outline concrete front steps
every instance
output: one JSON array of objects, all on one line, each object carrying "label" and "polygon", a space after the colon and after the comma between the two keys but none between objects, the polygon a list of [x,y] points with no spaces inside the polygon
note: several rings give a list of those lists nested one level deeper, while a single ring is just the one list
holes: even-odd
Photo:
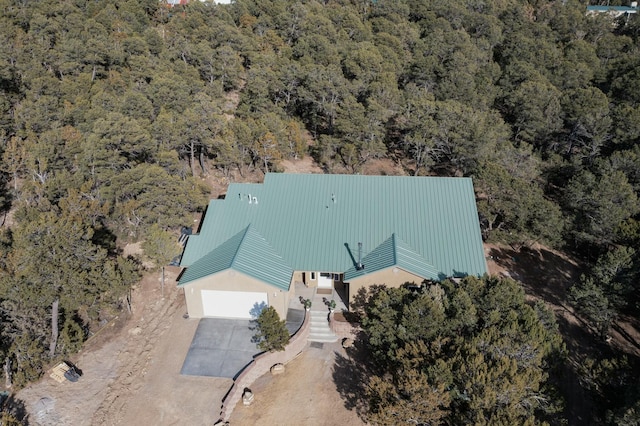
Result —
[{"label": "concrete front steps", "polygon": [[339,339],[331,330],[329,326],[328,319],[329,313],[327,309],[315,310],[310,310],[310,331],[308,341],[315,342],[321,342],[326,343],[335,342]]}]

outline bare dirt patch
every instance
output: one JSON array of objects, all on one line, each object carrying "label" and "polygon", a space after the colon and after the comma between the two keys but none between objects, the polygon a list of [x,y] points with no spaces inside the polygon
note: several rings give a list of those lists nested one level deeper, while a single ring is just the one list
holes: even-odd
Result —
[{"label": "bare dirt patch", "polygon": [[[241,172],[236,169],[231,170],[226,173],[220,169],[210,168],[200,179],[210,187],[210,194],[212,198],[217,198],[225,195],[229,184],[234,182],[253,183],[260,183],[264,181],[264,172],[258,168],[247,168]],[[321,166],[316,163],[312,157],[307,155],[301,158],[295,159],[283,159],[278,162],[278,169],[285,173],[300,174],[321,174],[325,172]],[[361,174],[368,175],[378,175],[399,176],[407,174],[402,165],[389,159],[373,159],[366,162],[362,167]],[[350,173],[343,167],[338,165],[333,168],[333,173]]]},{"label": "bare dirt patch", "polygon": [[298,159],[288,159],[280,161],[279,165],[283,169],[285,173],[314,174],[321,174],[325,172],[315,163],[312,157],[308,156]]},{"label": "bare dirt patch", "polygon": [[297,358],[287,364],[284,374],[273,376],[269,373],[257,380],[251,388],[255,396],[254,402],[249,406],[238,404],[230,419],[230,425],[307,425],[330,426],[345,424],[356,426],[366,424],[358,416],[358,410],[343,396],[347,389],[354,389],[351,383],[353,375],[348,371],[339,367],[340,361],[348,358],[348,354],[338,343],[332,344],[325,343],[322,349],[309,347]]},{"label": "bare dirt patch", "polygon": [[399,176],[406,175],[406,172],[402,166],[402,165],[390,159],[373,159],[366,162],[362,167],[362,174],[367,175]]},{"label": "bare dirt patch", "polygon": [[182,291],[176,288],[175,281],[178,272],[177,268],[167,268],[164,295],[161,287],[158,273],[148,274],[132,293],[132,315],[124,313],[89,340],[82,351],[71,359],[84,373],[77,383],[68,382],[58,383],[48,376],[20,391],[16,397],[24,401],[29,415],[30,425],[120,425],[141,424],[170,425],[175,424],[210,425],[218,418],[221,399],[231,385],[231,379],[180,376],[180,370],[198,321],[182,318],[186,311]]}]

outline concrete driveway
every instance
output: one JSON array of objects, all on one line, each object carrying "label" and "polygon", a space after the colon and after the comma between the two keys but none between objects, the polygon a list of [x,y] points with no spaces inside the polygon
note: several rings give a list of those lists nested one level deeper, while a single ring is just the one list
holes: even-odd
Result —
[{"label": "concrete driveway", "polygon": [[[244,368],[248,364],[253,360],[253,356],[261,352],[253,341],[253,337],[256,333],[255,324],[250,320],[211,318],[204,318],[200,320],[181,370],[182,375],[217,377],[234,379]],[[287,316],[287,328],[292,335],[301,325],[304,318],[304,310],[289,309]]]},{"label": "concrete driveway", "polygon": [[202,318],[199,323],[181,370],[181,374],[186,375],[233,378],[252,360],[254,355],[261,352],[251,340],[256,331],[249,329],[254,327],[250,320],[243,320],[208,318]]}]

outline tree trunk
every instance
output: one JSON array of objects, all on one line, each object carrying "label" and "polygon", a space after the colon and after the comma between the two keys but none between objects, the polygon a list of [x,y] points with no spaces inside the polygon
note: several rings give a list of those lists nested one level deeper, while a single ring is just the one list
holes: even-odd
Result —
[{"label": "tree trunk", "polygon": [[206,175],[207,172],[205,163],[204,154],[204,149],[200,149],[199,154],[199,162],[202,172],[202,173]]},{"label": "tree trunk", "polygon": [[132,312],[132,300],[131,289],[130,287],[126,297],[126,304],[128,311],[129,314],[133,313]]},{"label": "tree trunk", "polygon": [[51,323],[52,332],[50,345],[49,350],[49,355],[52,359],[55,354],[59,332],[58,328],[59,306],[59,300],[57,297],[52,304]]},{"label": "tree trunk", "polygon": [[5,386],[6,388],[10,388],[12,387],[11,368],[11,361],[9,357],[6,357],[5,360],[4,366],[5,382]]},{"label": "tree trunk", "polygon": [[191,141],[190,144],[190,165],[192,172],[192,174],[195,178],[196,176],[195,165],[195,145],[193,141]]}]

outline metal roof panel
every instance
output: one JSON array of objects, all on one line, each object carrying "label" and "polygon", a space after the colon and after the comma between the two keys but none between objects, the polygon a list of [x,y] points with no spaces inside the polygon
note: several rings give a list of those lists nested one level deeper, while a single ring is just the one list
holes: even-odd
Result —
[{"label": "metal roof panel", "polygon": [[251,225],[290,269],[302,271],[345,272],[353,266],[352,256],[357,255],[358,241],[363,244],[363,257],[377,249],[394,233],[398,241],[398,247],[405,243],[415,255],[405,257],[407,266],[419,258],[424,259],[438,276],[481,275],[487,272],[482,243],[472,182],[470,178],[415,177],[387,176],[274,174],[266,174],[264,184],[230,184],[225,200],[215,200],[210,203],[199,235],[190,237],[185,249],[182,265],[191,265],[236,234]]}]

